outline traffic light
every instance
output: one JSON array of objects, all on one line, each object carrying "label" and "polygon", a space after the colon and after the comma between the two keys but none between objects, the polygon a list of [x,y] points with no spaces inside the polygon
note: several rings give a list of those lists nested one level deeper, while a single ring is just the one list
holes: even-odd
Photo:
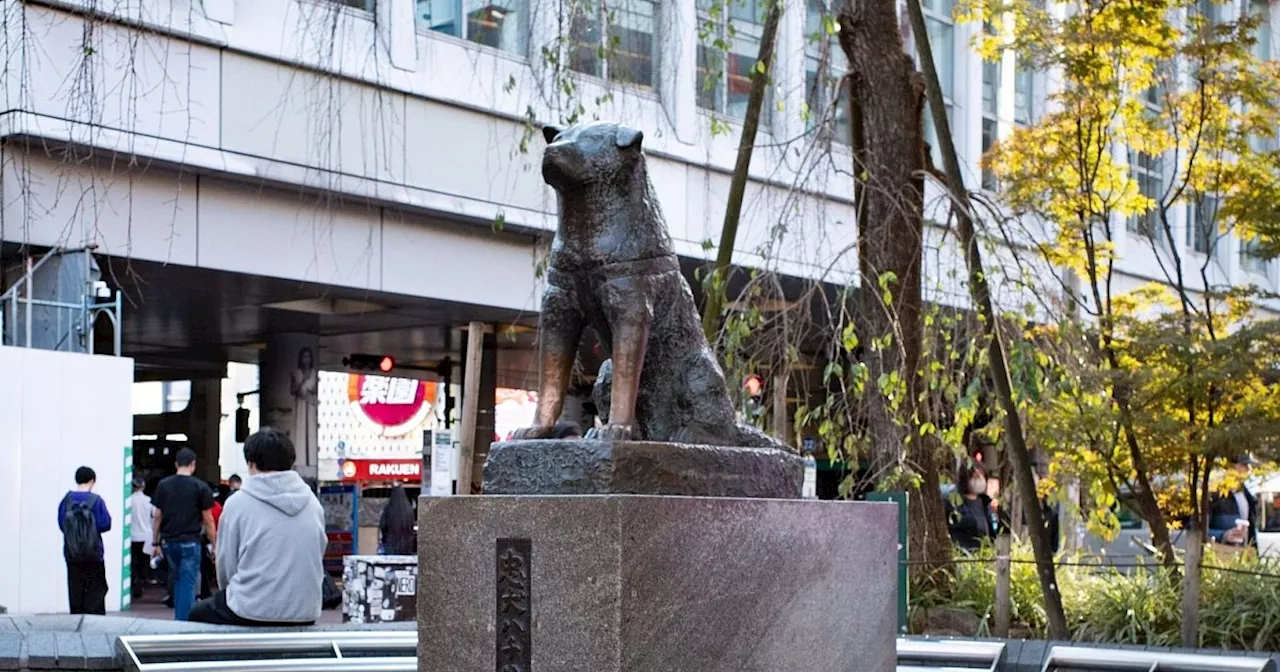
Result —
[{"label": "traffic light", "polygon": [[395,368],[395,359],[388,355],[351,354],[343,359],[343,364],[346,368],[357,371],[374,371],[384,373],[389,373]]},{"label": "traffic light", "polygon": [[764,390],[764,379],[758,375],[752,374],[745,377],[743,384],[744,397],[742,404],[744,419],[757,425],[762,421],[765,407],[763,398]]},{"label": "traffic light", "polygon": [[250,422],[250,410],[243,407],[238,407],[235,412],[235,441],[238,443],[244,443],[251,434],[249,420]]},{"label": "traffic light", "polygon": [[763,378],[755,374],[751,374],[745,378],[743,387],[749,397],[758,399],[762,396],[764,384]]}]

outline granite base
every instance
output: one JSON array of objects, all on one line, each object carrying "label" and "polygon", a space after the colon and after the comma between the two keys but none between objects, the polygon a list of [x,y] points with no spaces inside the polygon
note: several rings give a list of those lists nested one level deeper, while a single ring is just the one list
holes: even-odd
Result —
[{"label": "granite base", "polygon": [[597,496],[505,496],[422,498],[419,510],[419,669],[423,672],[765,672],[889,672],[895,668],[897,508],[890,504],[756,499],[605,495]]},{"label": "granite base", "polygon": [[799,455],[777,449],[716,446],[659,442],[580,439],[562,440],[541,439],[499,442],[492,445],[484,466],[483,489],[485,494],[518,495],[587,495],[620,494],[791,499],[800,497],[804,474],[803,460]]}]

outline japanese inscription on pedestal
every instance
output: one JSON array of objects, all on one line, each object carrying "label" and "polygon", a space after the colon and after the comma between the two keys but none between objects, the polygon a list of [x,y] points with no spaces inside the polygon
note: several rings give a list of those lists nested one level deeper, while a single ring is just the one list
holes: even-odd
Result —
[{"label": "japanese inscription on pedestal", "polygon": [[497,581],[496,591],[496,672],[531,672],[531,627],[532,623],[531,582],[531,541],[527,539],[497,539],[496,546]]}]

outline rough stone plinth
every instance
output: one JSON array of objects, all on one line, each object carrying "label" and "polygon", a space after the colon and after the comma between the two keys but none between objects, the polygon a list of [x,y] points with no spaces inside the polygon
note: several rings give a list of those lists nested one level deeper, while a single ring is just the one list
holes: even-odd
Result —
[{"label": "rough stone plinth", "polygon": [[511,561],[497,549],[528,544],[529,669],[546,672],[889,672],[895,668],[897,509],[891,504],[783,500],[606,495],[600,496],[503,496],[422,498],[419,507],[419,670],[426,672],[494,672],[500,631],[521,634],[497,615],[504,604],[523,605],[525,596],[499,591],[499,569]]},{"label": "rough stone plinth", "polygon": [[657,442],[592,440],[517,440],[493,444],[485,464],[483,489],[486,494],[524,495],[587,494],[632,494],[711,497],[741,497],[787,499],[800,497],[803,478],[803,460],[797,455],[777,449],[710,446]]}]

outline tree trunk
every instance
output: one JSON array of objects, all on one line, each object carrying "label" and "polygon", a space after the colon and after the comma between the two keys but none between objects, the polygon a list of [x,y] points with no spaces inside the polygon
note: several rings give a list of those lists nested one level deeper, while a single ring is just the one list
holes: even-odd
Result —
[{"label": "tree trunk", "polygon": [[[915,416],[921,381],[917,374],[923,338],[921,312],[923,134],[921,120],[922,88],[910,57],[904,51],[894,2],[860,2],[855,10],[848,2],[838,12],[839,41],[854,74],[851,89],[860,128],[855,130],[856,150],[863,163],[854,170],[866,176],[859,188],[859,258],[860,286],[856,328],[864,348],[868,377],[865,395],[872,479],[879,481],[891,476],[904,461],[922,476],[920,486],[910,493],[910,554],[926,574],[946,565],[952,557],[945,510],[939,487],[940,466],[935,441],[921,439],[913,429],[923,420]],[[880,384],[893,376],[900,381],[891,401]]]},{"label": "tree trunk", "polygon": [[758,55],[759,68],[754,70],[734,171],[731,177],[730,187],[716,260],[706,295],[703,317],[703,326],[707,339],[713,343],[720,328],[721,316],[728,284],[727,278],[732,260],[751,160],[771,71],[778,28],[784,7],[782,0],[773,0],[768,7]]},{"label": "tree trunk", "polygon": [[967,191],[964,184],[943,103],[943,98],[919,0],[907,0],[907,7],[920,56],[945,169],[947,185],[951,198],[951,211],[957,218],[959,239],[964,251],[972,300],[983,318],[982,324],[989,341],[989,357],[993,382],[1005,414],[1007,447],[1014,471],[1018,497],[1028,524],[1051,637],[1058,640],[1068,639],[1069,635],[1056,577],[1056,571],[1032,468],[1030,452],[1027,446],[1019,412],[1013,396],[1006,354],[975,233]]}]

